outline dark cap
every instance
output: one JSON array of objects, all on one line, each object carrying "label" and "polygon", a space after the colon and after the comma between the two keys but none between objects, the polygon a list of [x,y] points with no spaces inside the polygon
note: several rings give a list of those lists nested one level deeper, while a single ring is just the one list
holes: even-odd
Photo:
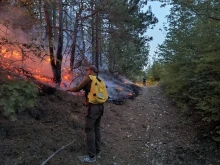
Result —
[{"label": "dark cap", "polygon": [[93,65],[90,66],[86,68],[86,70],[90,70],[94,72],[94,73],[98,73],[98,72],[97,68]]}]

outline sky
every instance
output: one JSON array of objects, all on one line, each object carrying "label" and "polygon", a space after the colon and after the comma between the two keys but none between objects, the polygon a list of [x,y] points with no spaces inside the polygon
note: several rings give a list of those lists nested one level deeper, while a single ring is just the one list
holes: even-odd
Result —
[{"label": "sky", "polygon": [[162,8],[160,7],[161,3],[161,2],[152,1],[148,1],[147,9],[150,5],[152,9],[152,11],[158,19],[159,21],[154,28],[155,29],[148,29],[147,33],[146,34],[153,37],[153,39],[150,43],[150,58],[149,64],[152,65],[154,56],[154,53],[157,49],[158,44],[162,44],[166,36],[166,32],[163,27],[163,24],[167,24],[167,21],[165,17],[169,14],[169,11],[171,7],[170,5],[166,5],[166,6]]}]

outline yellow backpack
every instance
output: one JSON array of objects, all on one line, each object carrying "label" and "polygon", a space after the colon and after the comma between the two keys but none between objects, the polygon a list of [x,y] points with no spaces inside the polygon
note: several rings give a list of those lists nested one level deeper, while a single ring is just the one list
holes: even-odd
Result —
[{"label": "yellow backpack", "polygon": [[108,93],[106,87],[106,86],[103,80],[96,76],[90,75],[89,76],[91,80],[92,80],[91,85],[90,91],[88,95],[88,102],[94,104],[101,104],[107,101],[108,97]]}]

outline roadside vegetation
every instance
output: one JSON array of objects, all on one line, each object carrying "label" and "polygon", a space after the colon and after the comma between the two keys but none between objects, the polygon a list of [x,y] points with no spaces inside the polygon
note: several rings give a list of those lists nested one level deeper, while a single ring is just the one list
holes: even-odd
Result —
[{"label": "roadside vegetation", "polygon": [[220,43],[219,30],[220,22],[219,13],[220,4],[217,0],[201,1],[182,1],[174,1],[171,9],[171,13],[168,17],[169,26],[167,28],[168,33],[164,42],[159,46],[157,54],[158,58],[149,70],[149,75],[150,79],[159,80],[168,96],[184,111],[190,110],[196,112],[200,112],[202,116],[202,120],[209,122],[212,122],[216,125],[215,130],[209,130],[214,132],[213,137],[215,140],[220,141],[220,101],[220,56],[219,57],[220,48],[219,41]]}]

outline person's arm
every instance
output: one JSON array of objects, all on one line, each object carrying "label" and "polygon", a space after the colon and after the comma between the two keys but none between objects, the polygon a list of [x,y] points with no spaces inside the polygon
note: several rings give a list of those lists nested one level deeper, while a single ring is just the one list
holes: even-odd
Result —
[{"label": "person's arm", "polygon": [[80,84],[72,88],[67,89],[67,91],[74,92],[78,92],[86,87],[87,84],[91,81],[89,77],[90,76],[86,76],[81,82]]}]

